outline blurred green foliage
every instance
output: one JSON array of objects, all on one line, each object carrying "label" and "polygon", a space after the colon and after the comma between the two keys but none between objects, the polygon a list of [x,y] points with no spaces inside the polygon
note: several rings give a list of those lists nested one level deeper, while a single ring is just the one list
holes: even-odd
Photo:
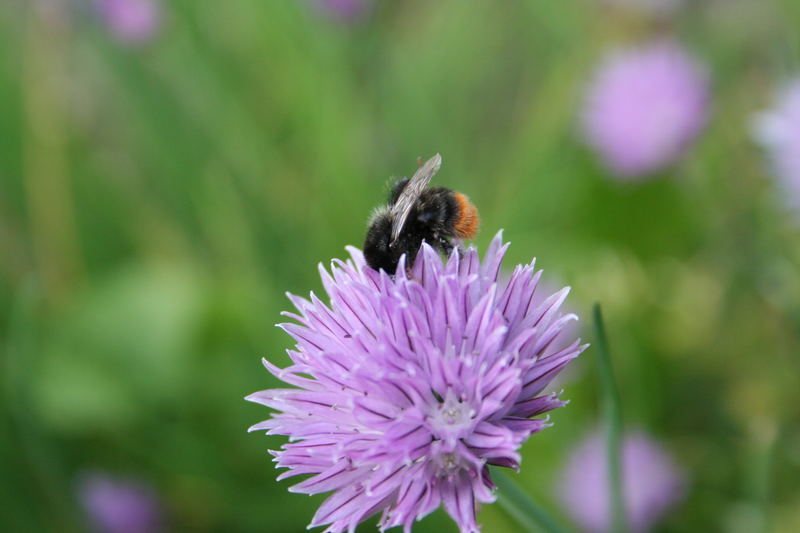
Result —
[{"label": "blurred green foliage", "polygon": [[[481,248],[504,227],[512,265],[537,255],[551,283],[574,286],[570,304],[586,320],[591,302],[603,302],[628,423],[660,436],[691,475],[688,499],[662,524],[663,531],[798,531],[800,527],[800,234],[796,214],[787,213],[749,134],[751,114],[765,107],[776,84],[800,70],[800,5],[794,0],[690,1],[672,22],[655,22],[590,1],[459,2],[377,2],[365,19],[348,24],[327,19],[304,2],[177,0],[163,3],[164,21],[155,40],[135,46],[116,42],[84,2],[62,2],[4,2],[0,7],[0,456],[0,525],[7,532],[81,531],[83,520],[75,502],[74,479],[88,467],[133,474],[152,482],[166,501],[174,531],[291,532],[303,530],[321,499],[288,494],[265,452],[283,441],[244,432],[267,413],[241,397],[275,384],[259,364],[262,356],[284,365],[289,338],[273,327],[289,304],[283,294],[322,290],[315,265],[343,255],[344,244],[361,244],[369,211],[383,199],[389,177],[411,173],[417,157],[442,152],[445,162],[436,182],[467,192],[482,212]],[[672,32],[710,66],[714,98],[711,125],[682,163],[640,185],[614,182],[577,138],[576,120],[584,84],[606,47],[637,42]],[[558,512],[552,495],[567,448],[598,425],[598,388],[589,350],[562,383],[572,404],[552,414],[555,426],[526,443],[521,481],[526,491]],[[479,515],[486,532],[516,530],[496,505]],[[441,511],[419,525],[419,531],[455,530]]]}]

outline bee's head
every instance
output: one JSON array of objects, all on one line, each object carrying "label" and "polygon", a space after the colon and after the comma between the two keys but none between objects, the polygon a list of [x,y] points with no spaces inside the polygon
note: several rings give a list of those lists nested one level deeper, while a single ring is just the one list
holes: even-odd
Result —
[{"label": "bee's head", "polygon": [[399,256],[398,252],[392,244],[392,222],[387,209],[383,207],[377,209],[372,215],[366,237],[363,250],[366,261],[369,266],[376,270],[382,269],[393,275],[396,269]]}]

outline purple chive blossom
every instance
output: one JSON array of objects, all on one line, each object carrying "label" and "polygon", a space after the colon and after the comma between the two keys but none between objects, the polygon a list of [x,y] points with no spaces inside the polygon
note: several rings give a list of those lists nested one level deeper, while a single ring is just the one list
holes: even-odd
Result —
[{"label": "purple chive blossom", "polygon": [[161,531],[162,519],[162,510],[155,492],[150,487],[139,481],[114,477],[98,472],[92,472],[80,479],[78,487],[78,496],[87,516],[91,531],[98,533],[154,533]]},{"label": "purple chive blossom", "polygon": [[602,63],[589,87],[582,119],[582,126],[586,142],[597,151],[608,168],[621,179],[634,179],[661,169],[677,160],[700,132],[707,121],[709,93],[705,72],[681,47],[671,42],[659,42],[640,49],[631,49],[614,53]]},{"label": "purple chive blossom", "polygon": [[331,302],[330,307],[312,294],[309,300],[289,295],[300,314],[285,313],[297,322],[279,325],[297,341],[296,349],[287,351],[293,364],[283,370],[264,360],[264,365],[273,375],[296,388],[264,390],[247,398],[276,410],[271,418],[250,428],[290,437],[290,442],[272,453],[279,468],[288,468],[277,479],[311,474],[289,491],[308,494],[333,492],[318,510],[309,527],[328,525],[329,532],[354,531],[358,523],[381,511],[380,528],[402,526],[407,533],[414,523],[443,504],[462,532],[477,532],[476,513],[478,504],[495,500],[488,464],[518,469],[522,442],[549,425],[546,418],[533,418],[565,404],[557,395],[543,393],[551,379],[586,347],[577,340],[567,344],[556,340],[563,327],[577,316],[558,312],[569,290],[564,288],[537,305],[531,304],[541,274],[533,265],[517,266],[507,282],[497,282],[506,247],[499,232],[482,261],[473,247],[444,261],[429,245],[424,245],[408,273],[402,259],[394,277],[367,267],[361,251],[349,246],[350,261],[334,260],[330,274],[320,265],[322,280]]},{"label": "purple chive blossom", "polygon": [[370,8],[373,0],[311,0],[317,9],[319,11],[331,18],[346,22],[351,22],[363,17]]},{"label": "purple chive blossom", "polygon": [[[684,481],[683,476],[671,459],[658,443],[641,433],[629,433],[624,438],[621,461],[623,490],[626,516],[630,530],[635,533],[642,533],[650,530],[663,515],[683,496]],[[605,439],[597,433],[592,435],[574,450],[562,475],[560,498],[564,508],[582,529],[591,533],[605,533],[611,530],[611,520],[607,457]]]},{"label": "purple chive blossom", "polygon": [[161,14],[159,0],[96,0],[97,10],[110,32],[121,41],[133,43],[146,42],[154,36],[160,26]]},{"label": "purple chive blossom", "polygon": [[758,116],[755,125],[755,132],[756,138],[766,149],[774,172],[780,181],[788,197],[788,201],[791,206],[800,207],[800,77],[785,86],[778,96],[772,109]]}]

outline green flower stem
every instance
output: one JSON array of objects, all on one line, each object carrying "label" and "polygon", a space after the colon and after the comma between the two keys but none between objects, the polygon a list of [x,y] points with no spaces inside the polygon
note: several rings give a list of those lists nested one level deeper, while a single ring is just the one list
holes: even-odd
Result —
[{"label": "green flower stem", "polygon": [[606,432],[607,462],[609,473],[609,487],[611,498],[612,532],[621,533],[627,533],[628,529],[625,516],[625,510],[622,486],[621,459],[622,435],[623,434],[621,405],[619,393],[613,372],[612,364],[600,306],[597,302],[593,309],[596,345],[596,358],[603,390],[603,407],[605,412]]},{"label": "green flower stem", "polygon": [[518,486],[512,478],[501,468],[492,468],[491,476],[499,490],[498,503],[521,527],[525,531],[532,533],[546,532],[551,533],[571,533],[571,531],[558,523],[555,519]]},{"label": "green flower stem", "polygon": [[779,439],[779,426],[774,420],[759,420],[755,428],[756,434],[755,450],[749,461],[750,467],[750,494],[759,511],[760,521],[759,527],[754,529],[758,532],[767,533],[773,530],[773,526],[770,513],[772,476]]}]

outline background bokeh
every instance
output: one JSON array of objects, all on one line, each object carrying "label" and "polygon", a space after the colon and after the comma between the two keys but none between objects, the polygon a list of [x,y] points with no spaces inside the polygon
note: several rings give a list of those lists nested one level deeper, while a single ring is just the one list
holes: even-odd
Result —
[{"label": "background bokeh", "polygon": [[[510,241],[509,264],[536,258],[551,286],[572,285],[568,307],[582,315],[582,337],[592,342],[590,304],[602,302],[628,424],[657,438],[687,475],[686,497],[658,524],[659,531],[800,531],[800,228],[752,135],[752,115],[769,107],[780,84],[800,72],[800,3],[795,0],[688,0],[666,14],[595,0],[337,2],[333,12],[319,2],[174,0],[151,3],[127,22],[95,0],[7,0],[0,7],[0,529],[5,532],[79,532],[88,528],[79,488],[82,475],[98,471],[148,484],[162,502],[167,531],[291,533],[304,530],[321,498],[289,494],[265,452],[283,440],[244,432],[267,413],[242,397],[276,384],[260,365],[262,355],[284,366],[290,338],[273,326],[289,304],[283,292],[322,291],[316,265],[344,255],[345,244],[361,245],[369,211],[384,199],[389,178],[414,172],[416,157],[441,152],[445,163],[435,182],[466,192],[482,212],[481,249],[501,227]],[[667,36],[681,43],[708,71],[711,98],[707,126],[681,159],[640,181],[618,181],[582,140],[579,126],[586,85],[606,50]],[[525,448],[520,485],[566,522],[556,491],[568,451],[600,424],[597,377],[590,348],[559,383],[572,404],[553,413],[554,427],[530,439]],[[495,504],[478,515],[485,532],[518,531]],[[418,531],[456,531],[450,519],[440,512],[419,524]]]}]

